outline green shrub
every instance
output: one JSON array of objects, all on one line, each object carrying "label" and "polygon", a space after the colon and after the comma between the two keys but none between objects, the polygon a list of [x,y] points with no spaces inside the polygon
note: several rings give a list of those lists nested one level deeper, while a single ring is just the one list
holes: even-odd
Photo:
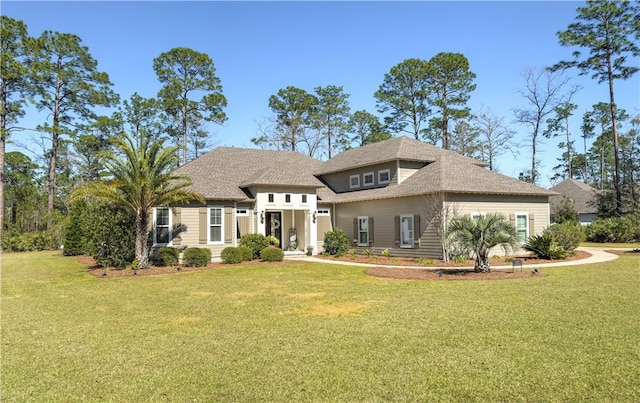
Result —
[{"label": "green shrub", "polygon": [[559,224],[553,224],[544,230],[544,234],[551,234],[558,244],[560,246],[567,251],[572,251],[579,246],[581,242],[584,242],[586,238],[584,230],[578,222],[566,221]]},{"label": "green shrub", "polygon": [[544,233],[541,235],[535,235],[529,238],[526,244],[523,245],[523,249],[531,252],[541,259],[562,259],[568,256],[569,253],[560,246],[552,235],[548,233]]},{"label": "green shrub", "polygon": [[279,261],[283,261],[284,257],[284,253],[281,249],[272,247],[268,247],[263,249],[260,253],[260,257],[262,261],[270,262]]},{"label": "green shrub", "polygon": [[5,231],[2,235],[2,250],[5,252],[24,252],[29,251],[50,250],[55,248],[54,243],[46,231],[30,232],[22,233]]},{"label": "green shrub", "polygon": [[628,217],[598,219],[586,226],[585,230],[587,240],[593,242],[598,242],[602,243],[609,242],[613,243],[620,242],[620,243],[637,241],[640,230],[638,220],[632,216],[626,216]]},{"label": "green shrub", "polygon": [[225,247],[221,252],[221,259],[223,263],[228,264],[232,264],[241,263],[243,260],[243,254],[238,247]]},{"label": "green shrub", "polygon": [[186,266],[191,267],[205,267],[211,260],[211,251],[206,248],[198,248],[193,247],[185,249],[183,256],[183,262]]},{"label": "green shrub", "polygon": [[239,244],[240,246],[244,246],[248,248],[252,251],[252,259],[259,259],[261,250],[269,246],[269,242],[264,235],[260,234],[246,234],[241,237]]},{"label": "green shrub", "polygon": [[349,240],[346,235],[343,231],[339,229],[334,229],[336,230],[329,231],[324,234],[324,241],[323,248],[326,253],[340,257],[349,249]]},{"label": "green shrub", "polygon": [[242,257],[242,261],[249,261],[253,260],[253,251],[249,248],[245,246],[238,246],[237,248],[239,251]]},{"label": "green shrub", "polygon": [[154,263],[158,265],[165,266],[170,266],[178,264],[179,260],[179,249],[172,247],[161,247],[156,250],[155,254]]}]

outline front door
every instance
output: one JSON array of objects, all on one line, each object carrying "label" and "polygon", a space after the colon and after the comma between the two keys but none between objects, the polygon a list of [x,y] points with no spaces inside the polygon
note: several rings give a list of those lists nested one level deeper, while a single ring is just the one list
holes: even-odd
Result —
[{"label": "front door", "polygon": [[266,236],[272,236],[276,237],[279,241],[282,247],[282,230],[281,226],[282,220],[282,212],[266,212]]}]

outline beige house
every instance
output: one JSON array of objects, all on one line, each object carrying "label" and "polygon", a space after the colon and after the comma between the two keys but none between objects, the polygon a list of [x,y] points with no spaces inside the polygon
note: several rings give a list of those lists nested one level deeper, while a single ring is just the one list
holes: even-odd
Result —
[{"label": "beige house", "polygon": [[485,163],[406,137],[400,137],[343,152],[325,162],[293,152],[225,147],[220,147],[181,167],[176,171],[192,178],[192,189],[200,193],[207,201],[206,206],[197,204],[154,208],[154,245],[209,247],[216,259],[224,247],[237,245],[241,236],[248,233],[272,235],[280,239],[282,248],[304,251],[308,247],[321,252],[325,233],[334,228],[341,228],[352,241],[353,249],[381,251],[388,248],[392,256],[417,256],[442,258],[442,247],[438,233],[448,218],[463,214],[474,216],[497,211],[509,217],[516,225],[518,236],[523,242],[531,235],[539,233],[549,225],[549,197],[557,193],[488,170]]}]

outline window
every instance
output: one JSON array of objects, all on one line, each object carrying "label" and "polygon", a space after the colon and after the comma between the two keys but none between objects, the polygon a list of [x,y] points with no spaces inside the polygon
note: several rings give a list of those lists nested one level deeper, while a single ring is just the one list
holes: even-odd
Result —
[{"label": "window", "polygon": [[285,203],[287,204],[291,204],[291,194],[285,194]]},{"label": "window", "polygon": [[223,243],[223,207],[209,207],[208,210],[208,243]]},{"label": "window", "polygon": [[268,196],[268,202],[270,203],[274,203],[274,195],[273,193],[269,193]]},{"label": "window", "polygon": [[328,209],[320,209],[318,210],[317,211],[317,216],[329,216],[330,214],[330,210]]},{"label": "window", "polygon": [[303,204],[307,204],[307,196],[308,195],[304,194],[302,195],[301,196],[301,203]]},{"label": "window", "polygon": [[529,220],[528,213],[516,213],[516,234],[517,240],[521,243],[525,243],[529,236],[529,231],[528,224]]},{"label": "window", "polygon": [[358,246],[369,246],[369,217],[358,217]]},{"label": "window", "polygon": [[474,219],[478,219],[480,217],[485,217],[486,215],[486,213],[477,212],[473,212],[472,214],[471,212],[471,218]]},{"label": "window", "polygon": [[400,248],[412,248],[414,245],[414,215],[400,215]]},{"label": "window", "polygon": [[167,244],[171,241],[170,221],[171,219],[170,208],[166,207],[159,207],[155,209],[155,219],[154,242],[156,244]]},{"label": "window", "polygon": [[364,174],[363,175],[363,186],[372,186],[374,183],[374,174],[373,172],[369,172]]},{"label": "window", "polygon": [[378,183],[381,184],[385,184],[390,182],[390,170],[388,169],[384,169],[386,170],[382,170],[378,171]]},{"label": "window", "polygon": [[248,216],[248,210],[243,208],[237,208],[236,211],[236,216]]},{"label": "window", "polygon": [[360,185],[360,176],[358,175],[351,175],[350,178],[350,188],[358,188]]}]

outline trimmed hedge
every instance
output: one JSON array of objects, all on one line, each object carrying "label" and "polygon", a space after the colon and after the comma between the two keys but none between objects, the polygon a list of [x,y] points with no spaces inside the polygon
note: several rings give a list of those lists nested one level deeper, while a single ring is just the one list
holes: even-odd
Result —
[{"label": "trimmed hedge", "polygon": [[228,264],[232,264],[241,263],[243,260],[243,252],[237,247],[225,247],[221,252],[221,259],[223,263]]},{"label": "trimmed hedge", "polygon": [[240,246],[244,246],[248,248],[252,251],[252,259],[256,259],[260,257],[260,251],[269,246],[269,242],[264,235],[260,234],[246,234],[241,237],[239,244]]},{"label": "trimmed hedge", "polygon": [[240,252],[242,256],[242,261],[249,261],[253,260],[253,251],[249,248],[245,246],[238,246],[237,248]]},{"label": "trimmed hedge", "polygon": [[155,263],[162,266],[170,266],[178,264],[179,260],[179,249],[172,247],[160,247],[155,254]]},{"label": "trimmed hedge", "polygon": [[192,267],[205,267],[211,260],[211,251],[206,248],[200,248],[193,247],[185,249],[183,256],[183,262],[185,266]]},{"label": "trimmed hedge", "polygon": [[268,247],[261,250],[260,255],[261,260],[264,261],[268,262],[283,261],[284,257],[284,253],[281,249],[272,247]]}]

